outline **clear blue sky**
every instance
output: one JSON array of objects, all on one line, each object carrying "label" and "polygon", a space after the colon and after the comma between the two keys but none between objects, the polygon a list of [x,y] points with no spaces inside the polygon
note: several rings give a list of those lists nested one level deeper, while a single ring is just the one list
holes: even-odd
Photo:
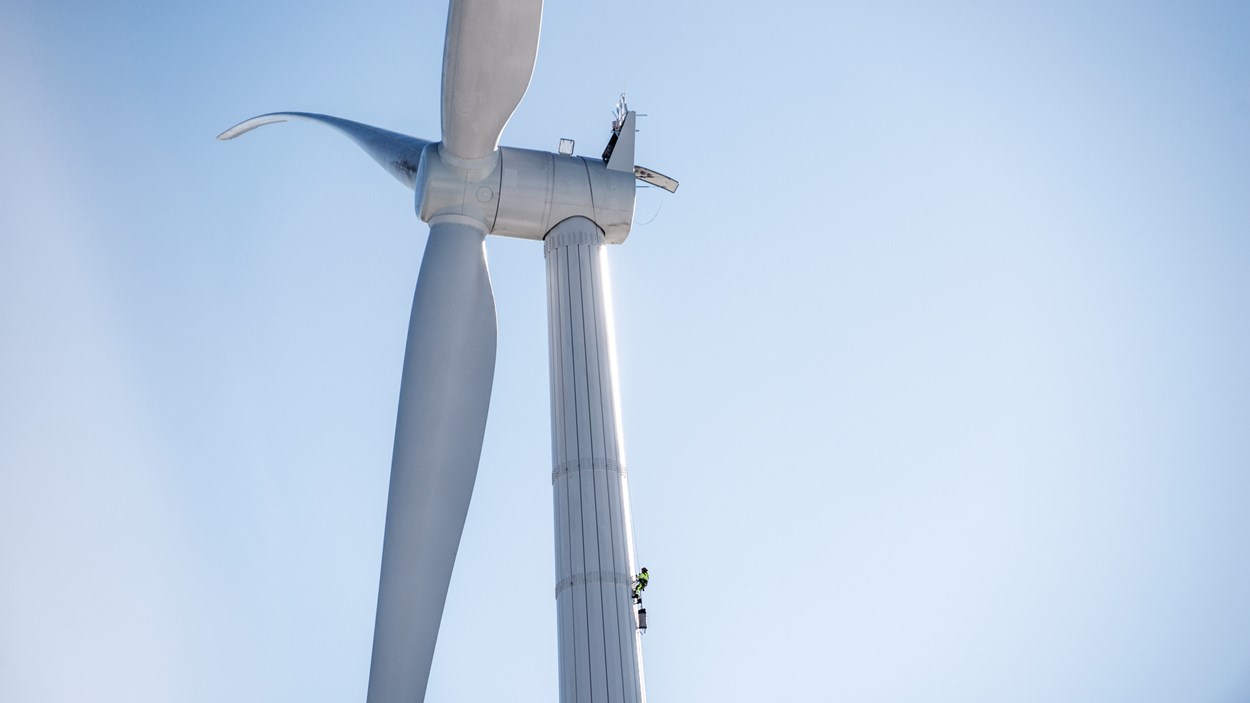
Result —
[{"label": "clear blue sky", "polygon": [[[650,701],[1234,703],[1250,697],[1250,32],[1250,10],[1241,2],[763,3],[548,1],[535,81],[504,135],[506,145],[554,149],[560,136],[597,156],[619,91],[642,113],[638,162],[682,180],[678,195],[642,190],[630,241],[612,250],[626,433],[639,557],[653,572],[645,650]],[[0,699],[7,701],[362,701],[366,685],[394,415],[411,293],[426,235],[406,190],[334,132],[305,124],[277,125],[226,144],[212,137],[250,115],[284,109],[324,112],[436,139],[445,3],[359,0],[355,3],[0,0]],[[488,246],[500,320],[498,373],[481,470],[440,639],[428,701],[555,701],[556,689],[544,273],[539,245],[493,238]]]}]

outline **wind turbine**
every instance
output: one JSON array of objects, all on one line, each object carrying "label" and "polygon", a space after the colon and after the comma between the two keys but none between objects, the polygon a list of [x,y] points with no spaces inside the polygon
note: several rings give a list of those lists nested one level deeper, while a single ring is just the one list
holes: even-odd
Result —
[{"label": "wind turbine", "polygon": [[562,146],[559,154],[498,146],[501,133],[527,89],[537,54],[542,0],[450,0],[443,68],[441,142],[432,142],[335,117],[309,113],[272,113],[247,120],[218,135],[226,141],[263,125],[294,119],[315,121],[341,131],[415,194],[417,213],[430,229],[415,291],[402,376],[386,521],[368,698],[370,703],[423,701],[446,596],[480,458],[496,359],[496,318],[484,244],[487,233],[544,241],[548,286],[559,674],[561,703],[645,702],[641,646],[628,588],[635,567],[620,417],[605,243],[622,243],[632,224],[637,178],[674,192],[677,182],[633,163],[636,115],[621,100],[603,158],[578,157]]}]

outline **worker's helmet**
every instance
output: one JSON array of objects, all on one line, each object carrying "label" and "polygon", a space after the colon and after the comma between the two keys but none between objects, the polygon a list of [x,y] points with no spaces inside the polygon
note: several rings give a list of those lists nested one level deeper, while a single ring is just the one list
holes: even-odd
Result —
[{"label": "worker's helmet", "polygon": [[643,572],[647,572],[647,568],[646,567],[642,567],[641,571]]}]

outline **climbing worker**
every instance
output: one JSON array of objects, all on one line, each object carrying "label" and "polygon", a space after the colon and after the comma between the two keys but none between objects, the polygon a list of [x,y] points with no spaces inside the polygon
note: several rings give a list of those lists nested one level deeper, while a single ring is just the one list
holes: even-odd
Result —
[{"label": "climbing worker", "polygon": [[641,593],[646,589],[649,582],[649,574],[647,568],[643,567],[640,572],[635,578],[633,596],[635,603],[641,603]]}]

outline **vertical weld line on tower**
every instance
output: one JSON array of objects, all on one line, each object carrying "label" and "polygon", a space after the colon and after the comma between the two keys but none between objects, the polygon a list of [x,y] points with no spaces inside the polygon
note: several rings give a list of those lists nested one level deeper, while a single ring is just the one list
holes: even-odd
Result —
[{"label": "vertical weld line on tower", "polygon": [[[560,411],[556,411],[553,404],[553,427],[558,427],[559,442],[553,441],[553,460],[558,462],[567,451],[567,430],[564,424],[564,368],[567,361],[560,343],[567,320],[561,306],[567,275],[562,275],[560,253],[557,248],[551,252],[550,275],[552,279],[551,304],[556,326],[551,341],[554,347],[553,359],[558,373],[552,386],[553,398],[558,400]],[[559,636],[566,643],[560,654],[560,665],[563,670],[562,692],[577,699],[576,642],[574,637],[573,596],[569,592],[562,599],[558,598],[559,617],[562,621]],[[556,499],[563,512],[562,548],[557,566],[558,576],[562,568],[571,576],[572,571],[572,547],[570,497],[570,489],[567,481],[562,481],[556,488],[559,495]]]},{"label": "vertical weld line on tower", "polygon": [[[559,319],[558,272],[557,262],[552,258],[553,252],[544,246],[544,261],[547,277],[550,379],[552,441],[551,446],[553,466],[559,461],[561,430],[558,425],[559,409],[558,403],[559,389],[561,385],[558,342]],[[566,531],[561,530],[561,485],[553,483],[553,534],[555,550],[555,584],[562,580],[564,555],[568,550],[564,548],[567,538]],[[559,644],[558,668],[560,690],[564,690],[567,665],[564,659],[564,647]],[[556,593],[557,602],[558,644],[563,638],[563,617],[559,594]]]},{"label": "vertical weld line on tower", "polygon": [[[552,430],[551,450],[553,466],[559,463],[559,439],[563,434],[557,423],[560,405],[557,399],[559,385],[557,381],[559,369],[559,354],[549,349],[550,399],[550,419]],[[558,310],[558,296],[550,294],[558,289],[556,277],[557,266],[544,255],[548,296],[547,303],[548,317],[549,347],[556,340],[559,327]],[[557,581],[559,580],[559,564],[556,563]]]},{"label": "vertical weld line on tower", "polygon": [[[571,346],[572,330],[571,287],[567,263],[567,247],[562,246],[558,245],[552,253],[556,261],[556,274],[559,286],[556,291],[561,311],[560,337],[555,340],[560,350],[561,362],[561,394],[562,412],[561,422],[562,436],[561,451],[567,456],[570,434],[565,422],[569,415],[566,403],[570,394],[566,381],[572,380],[572,350]],[[570,690],[575,701],[580,698],[578,670],[578,642],[576,637],[575,610],[575,595],[571,589],[566,595],[569,635],[568,641],[571,649],[569,667]],[[572,502],[573,487],[565,480],[564,492],[565,526],[569,577],[574,573]],[[567,349],[561,342],[566,338],[571,341]],[[570,377],[564,377],[566,366]],[[574,426],[573,435],[577,432]]]},{"label": "vertical weld line on tower", "polygon": [[[569,275],[569,284],[566,288],[569,302],[569,320],[570,360],[572,368],[573,387],[568,391],[574,402],[574,411],[570,416],[574,418],[573,430],[575,454],[580,456],[580,429],[576,419],[580,412],[576,388],[576,341],[574,337],[574,321],[577,316],[574,311],[572,294],[574,269],[572,262],[575,244],[564,245],[566,269]],[[585,518],[582,507],[584,505],[581,478],[579,474],[577,482],[581,538],[581,557],[583,573],[589,570],[586,561]],[[586,630],[587,677],[593,687],[589,663],[591,646],[588,626]],[[588,588],[584,588],[584,616],[589,622],[589,607]],[[580,271],[576,271],[579,288],[581,283]],[[580,701],[580,694],[575,700]],[[572,523],[570,510],[570,525]]]},{"label": "vertical weld line on tower", "polygon": [[[578,278],[582,357],[582,375],[580,379],[584,391],[578,394],[578,417],[584,415],[587,422],[587,457],[593,465],[594,450],[590,376],[591,354],[592,347],[587,338],[587,322],[594,312],[586,309],[587,288],[593,289],[593,279],[582,265],[583,252],[589,260],[589,245],[579,243],[569,248],[576,252]],[[589,477],[593,509],[590,516],[591,530],[586,530],[587,518],[584,501],[582,505],[583,553],[588,572],[591,568],[586,554],[587,532],[591,534],[597,555],[595,570],[602,570],[602,557],[599,553],[599,529],[597,513],[597,487],[593,471],[579,473],[579,484],[584,490],[584,481]],[[589,622],[592,612],[591,586],[588,581],[585,585],[587,618],[588,658],[593,654],[592,631]],[[604,693],[606,701],[608,692],[607,675],[606,639],[600,643],[604,650]],[[598,594],[601,638],[607,638],[602,626],[602,589],[600,585]],[[578,458],[580,463],[582,448],[579,422],[578,439]],[[592,667],[590,671],[592,688],[594,684]]]},{"label": "vertical weld line on tower", "polygon": [[[598,339],[592,337],[595,313],[594,304],[595,300],[594,291],[593,259],[597,251],[593,244],[579,244],[577,257],[581,282],[580,290],[581,296],[582,341],[585,352],[583,361],[585,412],[589,434],[588,451],[593,466],[595,448],[594,443],[594,427],[592,387],[591,379],[593,363],[596,371],[598,367]],[[610,669],[607,654],[607,633],[603,600],[603,588],[601,583],[596,586],[599,604],[600,630],[602,640],[604,700],[609,700],[611,688],[608,673]],[[594,508],[592,514],[593,536],[597,560],[596,569],[603,571],[603,558],[601,546],[598,494],[598,486],[594,471],[590,471],[591,496]],[[590,607],[590,587],[587,583],[588,611]],[[581,266],[585,254],[585,266]],[[583,513],[583,525],[586,517]]]},{"label": "vertical weld line on tower", "polygon": [[[606,419],[615,419],[606,410],[604,400],[610,395],[611,386],[604,383],[606,356],[610,351],[607,343],[606,332],[601,323],[602,297],[594,284],[602,285],[602,266],[598,266],[600,275],[595,275],[596,265],[599,261],[599,252],[604,248],[602,244],[592,247],[588,262],[590,267],[592,284],[590,291],[592,306],[591,320],[593,325],[596,345],[600,352],[596,359],[596,371],[600,389],[599,406],[604,443],[605,460],[617,459],[608,450],[608,432]],[[613,618],[611,632],[616,642],[622,693],[625,689],[624,677],[625,665],[621,627],[621,595],[614,593],[612,610]],[[609,562],[615,572],[616,540],[614,514],[612,506],[611,476],[605,477],[606,500],[608,521]],[[602,608],[605,639],[608,635],[608,608]],[[610,669],[605,646],[605,668]]]}]

